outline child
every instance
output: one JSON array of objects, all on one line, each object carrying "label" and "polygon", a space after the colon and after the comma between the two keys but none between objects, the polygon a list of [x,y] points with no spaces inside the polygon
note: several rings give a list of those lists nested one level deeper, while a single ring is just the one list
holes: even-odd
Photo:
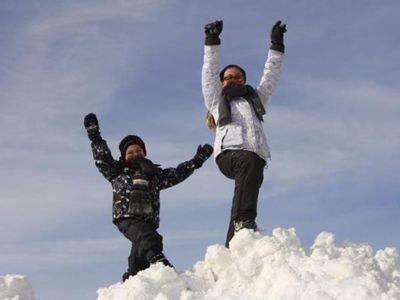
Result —
[{"label": "child", "polygon": [[92,112],[85,117],[84,122],[91,144],[95,165],[105,178],[112,184],[113,192],[113,222],[125,237],[133,243],[128,261],[129,265],[128,270],[122,277],[123,281],[147,268],[154,263],[161,262],[168,266],[172,266],[163,253],[162,236],[156,231],[159,226],[160,190],[168,188],[181,182],[190,176],[194,170],[200,168],[207,159],[212,155],[213,149],[211,145],[199,146],[195,155],[191,160],[181,163],[175,168],[162,169],[145,158],[147,154],[145,144],[139,136],[129,135],[121,141],[119,147],[121,154],[120,160],[114,160],[105,140],[101,138],[97,117]]}]

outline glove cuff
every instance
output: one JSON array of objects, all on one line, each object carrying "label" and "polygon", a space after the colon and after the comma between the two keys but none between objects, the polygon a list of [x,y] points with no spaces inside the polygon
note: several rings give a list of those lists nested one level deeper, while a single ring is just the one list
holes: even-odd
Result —
[{"label": "glove cuff", "polygon": [[203,159],[202,161],[202,159],[198,157],[194,157],[194,158],[190,160],[190,162],[194,167],[194,169],[198,169],[199,168],[203,165],[204,161]]},{"label": "glove cuff", "polygon": [[272,43],[270,49],[283,53],[285,52],[285,46],[282,44]]},{"label": "glove cuff", "polygon": [[96,131],[98,132],[88,132],[88,137],[90,141],[95,142],[100,141],[102,139],[100,133],[101,132]]},{"label": "glove cuff", "polygon": [[205,45],[211,46],[214,45],[220,45],[221,43],[221,41],[219,37],[217,36],[207,36],[205,39]]}]

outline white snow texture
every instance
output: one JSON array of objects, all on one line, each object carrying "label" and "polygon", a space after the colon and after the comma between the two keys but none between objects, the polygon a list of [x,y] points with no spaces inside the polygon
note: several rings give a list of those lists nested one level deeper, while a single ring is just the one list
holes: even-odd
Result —
[{"label": "white snow texture", "polygon": [[33,291],[30,280],[26,276],[18,275],[10,275],[0,276],[0,300],[35,300]]},{"label": "white snow texture", "polygon": [[336,246],[334,234],[324,232],[319,234],[309,251],[303,249],[294,229],[277,228],[270,235],[245,229],[238,232],[232,240],[229,249],[217,244],[208,247],[204,261],[197,262],[191,271],[178,273],[171,268],[156,264],[132,277],[123,283],[117,283],[107,288],[102,288],[97,291],[99,300],[147,299],[156,300],[178,299],[183,300],[198,300],[202,299],[213,300],[227,299],[232,300],[352,300],[400,300],[400,269],[397,249],[388,247],[375,253],[368,244],[356,244],[349,242],[342,247]]},{"label": "white snow texture", "polygon": [[[335,246],[335,236],[331,233],[323,232],[318,235],[310,249],[303,249],[294,229],[277,228],[270,235],[245,229],[237,233],[232,240],[229,249],[221,245],[208,246],[204,261],[197,262],[191,270],[180,273],[159,263],[131,277],[125,283],[117,283],[107,288],[100,288],[97,292],[99,300],[130,300],[135,299],[150,300],[218,300],[222,299],[233,300],[379,300],[400,300],[400,269],[397,248],[386,248],[375,253],[368,244],[356,244],[348,242],[342,247]],[[33,291],[28,277],[18,275],[7,275],[0,278],[0,300],[34,300]]]}]

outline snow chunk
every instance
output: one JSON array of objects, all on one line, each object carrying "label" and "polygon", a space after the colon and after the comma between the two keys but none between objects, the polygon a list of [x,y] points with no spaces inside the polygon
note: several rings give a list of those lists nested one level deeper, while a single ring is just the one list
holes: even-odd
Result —
[{"label": "snow chunk", "polygon": [[154,265],[123,283],[118,283],[108,288],[98,289],[98,300],[150,299],[163,300],[215,300],[220,299],[243,300],[352,300],[356,297],[365,300],[400,300],[400,268],[397,250],[393,248],[380,249],[374,256],[372,248],[366,244],[356,244],[349,242],[342,247],[335,246],[335,235],[324,232],[318,235],[310,249],[304,251],[294,229],[276,228],[270,235],[245,229],[237,233],[232,240],[228,249],[220,245],[208,246],[204,261],[197,262],[191,270],[180,273],[161,264]]},{"label": "snow chunk", "polygon": [[9,275],[11,274],[3,276],[5,277],[0,276],[0,300],[35,300],[33,291],[30,280],[26,276],[18,275]]}]

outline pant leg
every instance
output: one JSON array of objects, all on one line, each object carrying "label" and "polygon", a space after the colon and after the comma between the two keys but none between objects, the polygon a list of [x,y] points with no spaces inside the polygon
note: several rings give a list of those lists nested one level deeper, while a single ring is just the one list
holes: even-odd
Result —
[{"label": "pant leg", "polygon": [[263,180],[263,172],[265,165],[265,161],[256,154],[249,151],[236,151],[233,156],[233,171],[235,178],[235,189],[234,194],[235,210],[232,215],[235,221],[251,220],[255,220],[257,213],[257,207],[259,191]]},{"label": "pant leg", "polygon": [[137,274],[140,271],[145,269],[149,267],[149,263],[146,259],[142,259],[137,253],[137,251],[135,246],[132,242],[131,248],[131,252],[128,258],[128,269],[127,273],[132,276]]},{"label": "pant leg", "polygon": [[128,271],[129,275],[136,275],[141,269],[139,265],[139,263],[136,258],[136,249],[134,244],[132,242],[131,246],[131,250],[130,254],[128,258]]},{"label": "pant leg", "polygon": [[150,263],[146,257],[147,252],[152,251],[158,253],[162,253],[163,248],[162,237],[157,231],[155,225],[151,223],[145,222],[141,220],[131,219],[124,219],[117,222],[117,226],[119,230],[123,233],[126,238],[132,242],[131,252],[128,259],[129,266],[128,269],[128,273],[133,273],[130,275],[135,275],[136,273],[149,267]]},{"label": "pant leg", "polygon": [[[227,178],[232,179],[234,180],[235,178],[233,171],[233,153],[236,151],[231,150],[227,150],[221,153],[220,153],[216,159],[217,164],[220,170]],[[234,205],[235,201],[232,201],[231,213],[230,220],[228,227],[228,228],[225,245],[227,247],[229,247],[229,242],[232,237],[233,237],[234,233],[234,228],[232,215],[235,210]]]},{"label": "pant leg", "polygon": [[266,162],[253,152],[240,150],[230,150],[220,154],[217,159],[217,163],[222,173],[229,178],[235,180],[235,186],[231,212],[231,217],[225,244],[228,248],[230,241],[234,234],[234,221],[245,221],[250,220],[254,221],[257,215],[257,207],[259,190],[263,179],[263,172]]}]

